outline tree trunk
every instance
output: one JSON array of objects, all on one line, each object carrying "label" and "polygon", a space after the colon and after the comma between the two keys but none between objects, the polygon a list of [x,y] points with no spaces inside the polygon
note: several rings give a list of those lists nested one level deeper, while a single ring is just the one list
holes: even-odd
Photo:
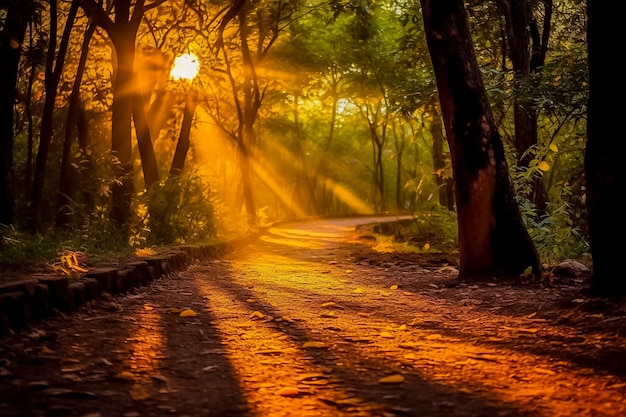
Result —
[{"label": "tree trunk", "polygon": [[[541,47],[541,39],[536,37],[531,50],[530,26],[534,28],[536,33],[536,23],[532,17],[528,0],[498,0],[497,2],[505,18],[505,25],[516,84],[516,89],[514,100],[515,145],[519,166],[528,167],[533,157],[526,152],[538,143],[537,120],[538,116],[531,96],[522,96],[529,93],[519,93],[525,90],[532,92],[532,88],[520,88],[525,84],[531,87],[531,74],[543,65],[541,57],[545,57],[545,49]],[[546,189],[540,177],[534,179],[531,200],[535,205],[539,215],[544,214],[547,207],[548,198]],[[547,25],[548,33],[544,34],[546,45],[549,32],[549,20],[550,14],[548,14],[547,21],[543,25]],[[543,51],[543,53],[532,53],[535,51]]]},{"label": "tree trunk", "polygon": [[517,277],[529,267],[538,275],[543,272],[536,250],[523,224],[519,208],[516,203],[502,144],[488,101],[473,47],[463,0],[452,0],[444,2],[433,0],[421,0],[426,37],[435,73],[444,124],[451,153],[457,208],[461,279],[482,279],[494,277]]},{"label": "tree trunk", "polygon": [[177,143],[170,170],[170,175],[179,176],[182,174],[185,162],[190,145],[190,132],[197,102],[197,92],[193,91],[187,94],[185,99],[186,99],[182,124],[181,129]]},{"label": "tree trunk", "polygon": [[585,161],[590,242],[593,261],[593,273],[591,290],[595,295],[614,297],[626,295],[626,285],[621,258],[624,254],[623,240],[626,233],[626,218],[623,212],[623,196],[626,189],[625,170],[622,166],[625,147],[620,122],[622,108],[606,98],[614,96],[616,92],[615,81],[621,79],[620,67],[615,65],[614,57],[606,50],[606,39],[612,39],[613,33],[620,23],[620,14],[603,11],[600,2],[587,0],[587,26],[589,77],[589,89],[586,150]]},{"label": "tree trunk", "polygon": [[149,190],[153,184],[159,182],[159,172],[148,120],[147,118],[143,95],[135,91],[132,95],[132,112],[136,135],[138,148],[144,177],[145,189]]},{"label": "tree trunk", "polygon": [[0,36],[0,224],[7,225],[12,225],[14,221],[14,209],[15,203],[12,186],[14,123],[13,117],[19,60],[29,17],[26,9],[21,1],[12,1],[9,5]]},{"label": "tree trunk", "polygon": [[113,83],[112,118],[112,154],[118,161],[116,176],[117,181],[111,187],[112,198],[111,219],[122,232],[128,232],[129,222],[131,214],[131,200],[134,193],[134,171],[131,152],[132,144],[131,135],[132,97],[133,63],[135,54],[134,33],[124,36],[123,30],[117,30],[117,36],[110,34],[114,45],[117,58],[117,66]]},{"label": "tree trunk", "polygon": [[33,232],[39,231],[41,227],[40,212],[48,154],[53,134],[53,119],[58,87],[63,69],[71,32],[78,9],[78,1],[72,2],[65,25],[62,40],[58,52],[56,46],[58,13],[56,0],[50,0],[50,26],[45,78],[45,89],[46,93],[40,130],[39,144],[34,172],[29,211],[29,218]]},{"label": "tree trunk", "polygon": [[[70,212],[68,205],[70,202],[70,190],[71,154],[72,144],[75,132],[79,133],[78,128],[74,129],[79,122],[80,87],[82,83],[82,79],[86,65],[90,42],[96,27],[94,23],[90,22],[85,32],[82,44],[81,53],[73,84],[68,106],[68,112],[65,127],[65,132],[60,170],[59,191],[57,214],[54,226],[61,227],[66,226]],[[85,156],[87,156],[87,151],[86,147],[79,144]]]}]

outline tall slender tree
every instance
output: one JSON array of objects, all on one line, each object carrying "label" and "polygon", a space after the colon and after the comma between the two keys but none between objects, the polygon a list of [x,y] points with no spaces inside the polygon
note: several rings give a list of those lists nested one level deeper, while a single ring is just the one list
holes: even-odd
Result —
[{"label": "tall slender tree", "polygon": [[457,207],[460,262],[460,278],[477,279],[495,277],[518,276],[530,268],[536,274],[542,274],[543,270],[535,247],[524,225],[516,202],[502,143],[489,104],[474,50],[463,0],[450,0],[445,2],[434,0],[421,0],[426,37],[436,78],[443,119],[451,154]]}]

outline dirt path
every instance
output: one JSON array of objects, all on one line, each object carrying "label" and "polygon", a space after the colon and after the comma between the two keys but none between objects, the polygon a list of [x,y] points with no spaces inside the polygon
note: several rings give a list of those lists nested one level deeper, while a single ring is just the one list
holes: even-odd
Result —
[{"label": "dirt path", "polygon": [[626,416],[626,372],[625,313],[621,307],[581,296],[582,277],[557,278],[553,287],[541,288],[494,281],[474,285],[456,282],[455,258],[436,254],[420,255],[388,253],[374,241],[354,232],[355,220],[275,227],[251,244],[219,260],[208,261],[162,279],[128,296],[99,301],[71,316],[56,317],[23,334],[0,341],[0,416],[81,416],[88,417],[191,416],[255,417],[410,416]]}]

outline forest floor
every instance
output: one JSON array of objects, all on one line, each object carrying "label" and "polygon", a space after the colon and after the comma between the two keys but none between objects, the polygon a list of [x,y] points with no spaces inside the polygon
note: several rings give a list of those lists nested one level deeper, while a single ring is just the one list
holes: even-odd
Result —
[{"label": "forest floor", "polygon": [[553,416],[626,416],[626,312],[623,301],[589,298],[583,293],[588,277],[581,271],[555,277],[551,283],[521,285],[513,281],[459,282],[456,255],[393,252],[350,219],[274,226],[256,240],[220,258],[194,264],[186,271],[173,273],[127,295],[101,299],[71,315],[58,315],[23,332],[0,340],[0,415],[4,417],[33,416],[132,417],[148,416],[319,417],[350,416],[360,417]]}]

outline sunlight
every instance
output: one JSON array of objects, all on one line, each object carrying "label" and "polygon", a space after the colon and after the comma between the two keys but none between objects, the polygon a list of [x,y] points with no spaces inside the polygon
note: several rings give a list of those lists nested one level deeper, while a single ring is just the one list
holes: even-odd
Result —
[{"label": "sunlight", "polygon": [[354,213],[359,214],[372,214],[373,210],[371,206],[360,198],[346,187],[333,181],[333,180],[326,178],[325,181],[327,187],[332,190],[335,197],[352,209]]},{"label": "sunlight", "polygon": [[184,54],[175,58],[173,67],[170,73],[170,77],[174,80],[184,80],[189,81],[193,80],[196,76],[199,70],[200,63],[198,57],[192,53],[187,53],[189,54]]},{"label": "sunlight", "polygon": [[268,187],[272,192],[285,206],[285,207],[297,217],[301,218],[306,216],[308,214],[288,195],[289,191],[285,189],[285,187],[277,182],[275,178],[280,178],[280,176],[275,173],[271,172],[271,164],[267,163],[266,161],[262,164],[255,158],[251,156],[250,161],[253,172],[258,176],[262,183]]},{"label": "sunlight", "polygon": [[130,394],[134,400],[143,400],[152,397],[157,393],[154,384],[154,375],[159,373],[160,363],[164,356],[164,342],[161,332],[159,331],[161,318],[152,306],[144,305],[143,313],[140,317],[140,321],[137,323],[138,329],[127,341],[132,354],[127,365],[131,369],[128,371],[123,371],[118,377],[125,379],[130,379],[134,381]]},{"label": "sunlight", "polygon": [[[324,183],[326,188],[332,191],[334,197],[347,206],[356,214],[372,214],[373,210],[371,206],[360,198],[353,192],[346,187],[336,182],[329,178],[323,178]],[[290,151],[276,141],[268,141],[268,146],[271,146],[274,151],[279,154],[284,155],[292,161],[298,161],[298,158]],[[294,164],[291,168],[301,172],[306,168],[299,164]],[[333,160],[329,162],[334,165],[340,165],[338,164],[333,164]],[[344,165],[343,168],[348,169]]]},{"label": "sunlight", "polygon": [[[388,277],[371,276],[365,283],[339,265],[331,270],[321,251],[315,262],[302,261],[273,253],[236,261],[229,265],[233,279],[227,287],[202,281],[211,307],[217,316],[226,313],[231,319],[217,322],[226,344],[238,352],[230,357],[248,401],[253,406],[263,403],[263,407],[276,407],[265,402],[267,393],[291,396],[305,406],[317,396],[327,398],[331,404],[346,400],[364,406],[363,399],[350,395],[349,383],[376,383],[382,376],[401,375],[403,383],[436,391],[445,388],[467,396],[468,401],[479,397],[489,406],[534,411],[540,415],[564,416],[575,415],[580,404],[569,400],[574,380],[588,385],[605,386],[610,382],[601,376],[577,372],[567,360],[559,361],[511,348],[510,343],[521,333],[530,337],[536,333],[569,336],[561,330],[533,317],[512,317],[492,315],[491,328],[484,325],[484,312],[469,307],[463,310],[464,321],[456,321],[454,316],[441,318],[437,313],[448,305],[453,312],[458,306],[417,293],[390,290],[384,283]],[[381,303],[400,307],[409,304],[414,308],[413,322],[403,322],[401,316],[376,314],[375,306]],[[608,413],[616,404],[609,393],[602,398],[588,398],[589,403],[595,403]],[[248,313],[233,318],[233,301],[237,303]],[[493,375],[509,375],[506,383]],[[266,378],[273,374],[281,378]],[[441,307],[433,310],[433,303]],[[238,292],[245,288],[245,295]]]}]

